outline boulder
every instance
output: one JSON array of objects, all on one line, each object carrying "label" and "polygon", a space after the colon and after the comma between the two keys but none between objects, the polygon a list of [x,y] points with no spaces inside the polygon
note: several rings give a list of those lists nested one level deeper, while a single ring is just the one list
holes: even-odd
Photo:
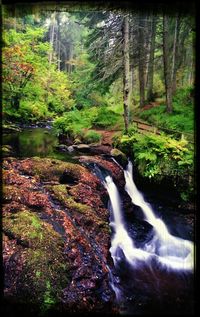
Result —
[{"label": "boulder", "polygon": [[86,144],[80,144],[72,146],[78,151],[82,152],[86,152],[86,153],[90,152],[90,146]]},{"label": "boulder", "polygon": [[126,156],[123,152],[116,148],[113,148],[110,153],[113,157],[121,166],[125,168],[128,163],[127,157]]}]

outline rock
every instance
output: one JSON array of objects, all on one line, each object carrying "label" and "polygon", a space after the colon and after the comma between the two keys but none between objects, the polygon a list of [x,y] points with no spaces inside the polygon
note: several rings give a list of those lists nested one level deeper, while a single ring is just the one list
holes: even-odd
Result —
[{"label": "rock", "polygon": [[[49,301],[55,299],[61,294],[61,290],[68,284],[68,273],[67,260],[64,256],[62,250],[64,244],[60,235],[54,231],[52,225],[49,224],[43,221],[33,212],[24,210],[25,211],[19,211],[15,214],[7,213],[4,218],[3,229],[5,235],[11,236],[17,243],[20,247],[13,249],[12,258],[8,256],[5,267],[5,278],[10,280],[10,289],[7,289],[7,293],[26,299],[29,295],[36,304],[42,302],[46,292],[48,292]],[[13,283],[17,285],[17,294],[13,293],[12,287]],[[5,250],[8,244],[7,242],[3,249]]]},{"label": "rock", "polygon": [[60,144],[55,146],[56,148],[57,149],[63,151],[68,151],[68,146],[64,144]]},{"label": "rock", "polygon": [[59,179],[59,183],[62,184],[74,185],[79,183],[79,179],[78,179],[77,175],[72,174],[69,170],[66,169],[60,177]]},{"label": "rock", "polygon": [[[98,178],[83,166],[54,159],[43,159],[35,157],[22,160],[14,158],[4,159],[3,164],[4,195],[3,216],[4,248],[3,252],[5,271],[5,282],[6,288],[5,293],[9,301],[13,299],[31,304],[33,300],[39,310],[50,307],[61,308],[63,312],[78,313],[83,311],[88,312],[97,312],[112,309],[113,292],[109,285],[109,276],[106,264],[112,265],[112,260],[109,251],[110,246],[109,213],[105,207],[102,198],[106,196],[105,190]],[[110,292],[111,296],[107,307],[102,299],[106,292]],[[64,183],[59,183],[63,177]]]},{"label": "rock", "polygon": [[80,144],[72,146],[77,150],[81,152],[86,152],[86,153],[90,152],[90,146],[86,144]]},{"label": "rock", "polygon": [[81,156],[79,157],[79,161],[89,166],[90,168],[90,164],[97,164],[101,169],[101,167],[106,170],[107,170],[110,175],[111,175],[118,185],[123,191],[123,189],[125,185],[125,181],[124,176],[123,169],[115,163],[112,159],[108,157],[105,159],[100,156],[97,155],[93,156],[88,156],[84,155],[86,156]]},{"label": "rock", "polygon": [[119,149],[113,148],[110,153],[116,160],[121,166],[125,168],[127,166],[128,162],[126,155],[121,151]]},{"label": "rock", "polygon": [[89,151],[93,154],[101,155],[106,154],[104,155],[109,155],[111,150],[111,146],[109,145],[94,145],[96,146],[91,146],[91,151]]},{"label": "rock", "polygon": [[72,145],[70,146],[68,146],[67,149],[69,152],[73,152],[74,150],[74,146]]}]

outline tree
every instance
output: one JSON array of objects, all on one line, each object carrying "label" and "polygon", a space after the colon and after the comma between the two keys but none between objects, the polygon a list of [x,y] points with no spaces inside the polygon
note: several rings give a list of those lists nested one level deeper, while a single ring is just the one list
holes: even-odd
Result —
[{"label": "tree", "polygon": [[154,60],[155,42],[156,32],[157,16],[153,15],[152,20],[151,27],[150,46],[149,61],[148,65],[147,84],[147,100],[148,102],[153,101],[154,97],[153,96],[153,85],[154,67]]},{"label": "tree", "polygon": [[129,82],[129,67],[130,69],[129,60],[129,19],[128,15],[126,15],[123,20],[122,30],[123,42],[123,99],[124,113],[124,117],[125,131],[127,132],[129,124],[129,93],[130,89]]},{"label": "tree", "polygon": [[140,14],[139,15],[138,20],[139,18],[138,29],[138,37],[139,55],[139,81],[140,99],[140,107],[143,107],[145,102],[145,58],[144,39],[144,15]]},{"label": "tree", "polygon": [[170,56],[169,51],[170,53],[169,38],[169,18],[165,13],[163,16],[163,53],[164,73],[164,77],[166,94],[166,98],[167,112],[171,113],[172,111],[172,84],[171,80],[170,63]]},{"label": "tree", "polygon": [[3,53],[3,88],[5,93],[4,98],[7,100],[11,99],[11,104],[17,111],[20,105],[20,101],[24,94],[25,88],[27,84],[33,75],[34,73],[34,67],[30,62],[26,62],[25,57],[24,49],[26,49],[25,45],[22,47],[18,45],[13,46],[8,48],[4,48]]},{"label": "tree", "polygon": [[3,49],[3,67],[2,71],[3,79],[3,108],[5,114],[12,116],[26,118],[27,120],[42,117],[47,117],[57,113],[61,114],[62,113],[73,106],[73,100],[71,97],[71,86],[66,74],[57,70],[57,66],[56,63],[49,64],[48,53],[50,49],[50,44],[44,41],[45,29],[31,26],[26,26],[23,31],[10,29],[9,31],[4,31],[3,35],[5,47]]},{"label": "tree", "polygon": [[172,57],[172,69],[171,73],[172,89],[172,95],[176,90],[176,81],[177,63],[177,49],[179,33],[180,25],[179,27],[180,22],[179,15],[177,14],[175,19],[174,36],[173,46]]}]

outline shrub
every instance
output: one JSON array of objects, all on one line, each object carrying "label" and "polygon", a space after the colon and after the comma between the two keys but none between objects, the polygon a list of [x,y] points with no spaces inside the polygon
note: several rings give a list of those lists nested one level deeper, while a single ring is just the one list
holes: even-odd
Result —
[{"label": "shrub", "polygon": [[88,129],[92,127],[92,124],[95,118],[96,118],[97,112],[98,111],[96,107],[92,107],[92,108],[79,111],[80,110],[74,109],[73,111],[67,112],[64,116],[57,118],[54,122],[53,126],[57,134],[66,134],[70,137],[72,138],[83,137],[84,133],[84,129]]},{"label": "shrub", "polygon": [[152,134],[145,135],[136,133],[131,136],[127,135],[123,135],[116,143],[119,149],[133,157],[136,164],[141,175],[148,178],[153,178],[157,181],[160,181],[165,178],[171,178],[175,185],[179,184],[181,189],[180,191],[192,192],[193,183],[194,169],[193,149],[191,144],[189,145],[187,141],[183,139],[181,140],[175,140],[164,134],[160,135]]},{"label": "shrub", "polygon": [[95,118],[93,122],[93,126],[98,127],[102,127],[102,128],[106,127],[110,127],[115,125],[121,118],[121,115],[114,112],[105,107],[102,107],[98,109],[98,113],[96,118]]},{"label": "shrub", "polygon": [[50,116],[50,114],[47,108],[46,104],[43,103],[38,101],[39,102],[35,102],[23,100],[22,99],[19,110],[19,114],[21,115],[21,119],[27,121],[31,120],[32,121],[36,121],[42,119],[44,119]]},{"label": "shrub", "polygon": [[101,139],[101,134],[93,130],[89,130],[91,131],[86,132],[84,136],[83,135],[83,140],[87,143],[92,143],[99,142]]}]

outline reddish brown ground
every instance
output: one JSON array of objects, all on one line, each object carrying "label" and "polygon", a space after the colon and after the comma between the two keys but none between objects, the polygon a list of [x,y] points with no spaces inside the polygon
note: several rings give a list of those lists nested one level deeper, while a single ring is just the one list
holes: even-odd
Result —
[{"label": "reddish brown ground", "polygon": [[[3,163],[3,179],[4,183],[3,206],[3,215],[8,216],[19,212],[28,211],[36,214],[40,217],[42,222],[49,222],[52,232],[55,230],[59,234],[63,241],[63,247],[62,252],[67,264],[69,277],[68,282],[62,292],[60,300],[65,310],[71,312],[87,312],[110,311],[113,298],[113,293],[110,288],[107,264],[111,262],[109,250],[110,246],[110,233],[108,223],[109,214],[104,204],[106,193],[104,188],[96,176],[83,166],[70,164],[48,159],[31,159],[19,160],[12,158],[6,158]],[[6,284],[5,294],[9,298],[13,298],[17,299],[20,294],[20,290],[24,287],[23,283],[30,284],[30,288],[35,286],[30,283],[28,276],[22,283],[20,276],[23,272],[25,262],[30,260],[24,254],[24,250],[30,247],[29,243],[25,246],[13,231],[8,228],[3,226],[4,239],[3,240],[3,255]],[[64,171],[66,172],[62,186],[60,183],[60,178]],[[108,169],[112,164],[108,162]],[[70,185],[68,183],[68,177],[70,177]],[[74,184],[71,183],[74,179]]]}]

